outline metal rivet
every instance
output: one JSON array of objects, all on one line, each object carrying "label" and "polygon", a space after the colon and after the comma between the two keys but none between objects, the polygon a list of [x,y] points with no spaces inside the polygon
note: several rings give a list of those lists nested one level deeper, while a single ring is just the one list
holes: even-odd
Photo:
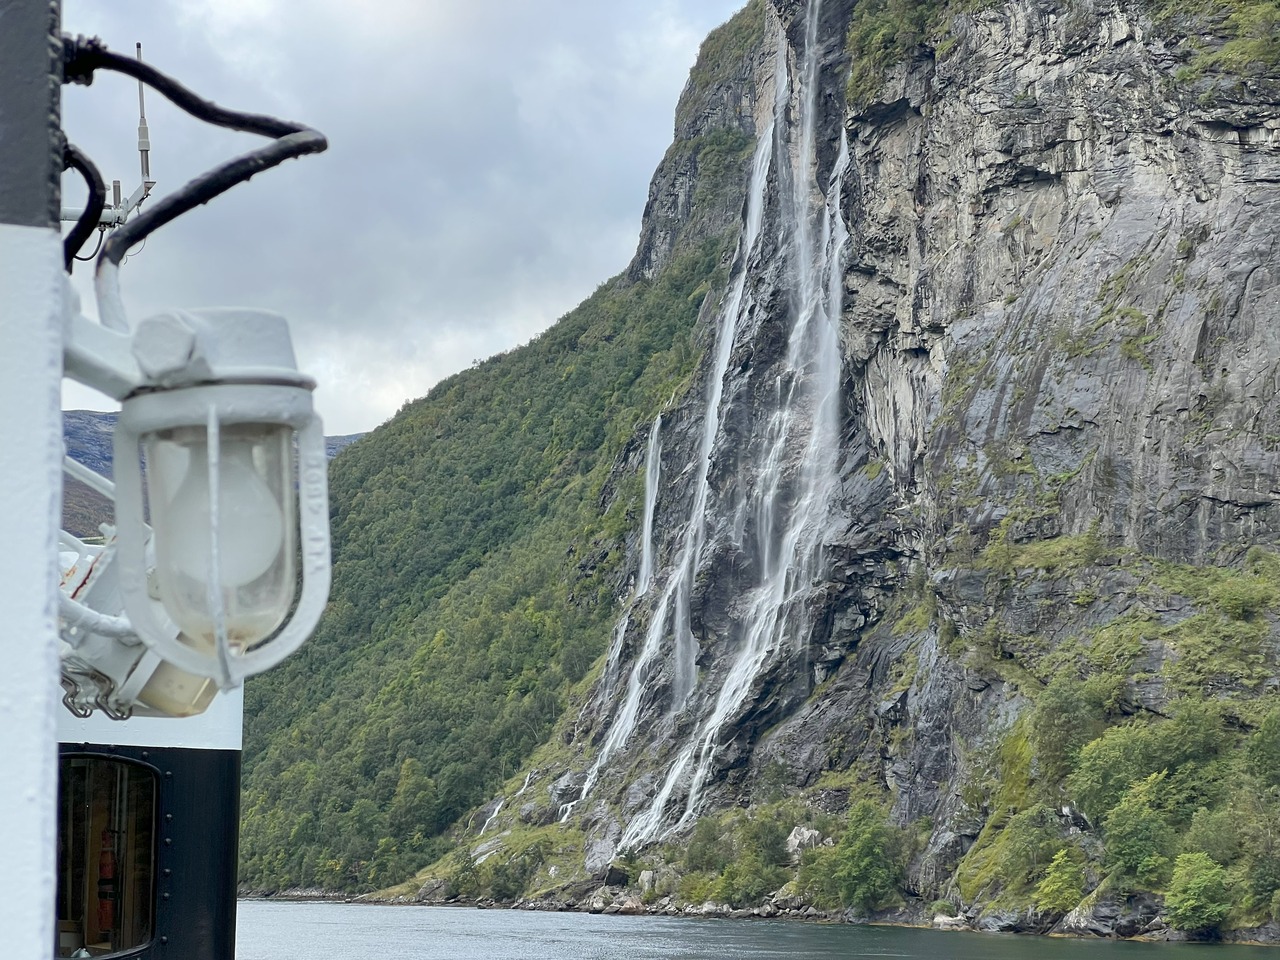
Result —
[{"label": "metal rivet", "polygon": [[160,942],[162,945],[167,944],[168,940],[167,936],[161,936],[160,938]]},{"label": "metal rivet", "polygon": [[172,839],[167,837],[164,840],[164,845],[169,846],[173,845],[172,844]]},{"label": "metal rivet", "polygon": [[144,759],[144,760],[149,758],[149,752],[147,751],[143,751],[141,755],[142,759]]},{"label": "metal rivet", "polygon": [[162,899],[166,901],[170,899],[170,893],[166,892],[162,894]]},{"label": "metal rivet", "polygon": [[172,821],[174,816],[170,813],[166,813],[168,814],[165,814],[165,820],[168,821]]},{"label": "metal rivet", "polygon": [[162,874],[165,878],[171,876],[171,869],[167,868],[163,868]]}]

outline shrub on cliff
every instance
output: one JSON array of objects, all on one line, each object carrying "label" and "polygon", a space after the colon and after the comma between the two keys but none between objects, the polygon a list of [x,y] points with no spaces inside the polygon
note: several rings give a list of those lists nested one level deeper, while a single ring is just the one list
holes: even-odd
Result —
[{"label": "shrub on cliff", "polygon": [[1033,895],[1033,902],[1038,909],[1055,913],[1065,913],[1078,906],[1083,895],[1085,882],[1084,867],[1079,853],[1070,847],[1058,851]]},{"label": "shrub on cliff", "polygon": [[902,878],[904,841],[901,830],[890,825],[884,812],[874,801],[864,800],[855,804],[850,811],[847,829],[837,845],[806,851],[800,872],[800,888],[819,905],[829,909],[840,906],[869,911],[883,907],[896,896]]},{"label": "shrub on cliff", "polygon": [[763,860],[755,853],[751,851],[727,866],[712,888],[712,899],[739,908],[757,905],[769,894],[785,884],[790,878],[790,873],[787,869]]},{"label": "shrub on cliff", "polygon": [[1133,784],[1111,811],[1104,822],[1107,862],[1122,879],[1139,881],[1146,884],[1157,884],[1165,875],[1174,841],[1174,836],[1164,816],[1156,807],[1155,801],[1166,780],[1166,774],[1161,772]]},{"label": "shrub on cliff", "polygon": [[768,894],[782,886],[791,878],[785,831],[777,806],[773,805],[747,813],[728,814],[720,817],[705,816],[698,820],[684,850],[685,873],[680,886],[681,897],[692,904],[710,900],[737,908],[758,905]]},{"label": "shrub on cliff", "polygon": [[685,850],[684,863],[686,870],[716,873],[722,872],[731,860],[731,849],[727,839],[723,837],[719,821],[714,817],[701,817],[697,822]]},{"label": "shrub on cliff", "polygon": [[1187,853],[1178,857],[1174,868],[1172,882],[1166,900],[1166,908],[1169,921],[1175,928],[1191,932],[1207,931],[1216,928],[1229,914],[1232,903],[1225,869],[1203,853]]},{"label": "shrub on cliff", "polygon": [[1263,787],[1275,791],[1280,791],[1280,707],[1273,707],[1265,717],[1249,740],[1246,749],[1247,762],[1251,771]]},{"label": "shrub on cliff", "polygon": [[1037,698],[1031,717],[1029,734],[1039,766],[1040,780],[1059,788],[1078,763],[1081,749],[1102,734],[1106,728],[1106,698],[1108,691],[1103,677],[1083,682],[1071,674],[1061,673],[1055,675]]},{"label": "shrub on cliff", "polygon": [[1221,704],[1188,700],[1178,702],[1170,719],[1156,722],[1132,721],[1112,728],[1080,749],[1076,765],[1067,782],[1068,793],[1093,821],[1104,820],[1131,786],[1163,771],[1167,774],[1157,806],[1179,818],[1189,819],[1200,806],[1214,806],[1223,798],[1225,770],[1218,765],[1231,743],[1224,735]]}]

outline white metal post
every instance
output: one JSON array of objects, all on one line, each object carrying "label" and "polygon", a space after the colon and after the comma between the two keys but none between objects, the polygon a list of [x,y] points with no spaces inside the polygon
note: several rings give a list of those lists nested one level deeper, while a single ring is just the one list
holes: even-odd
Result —
[{"label": "white metal post", "polygon": [[4,866],[0,873],[0,922],[7,956],[36,960],[52,955],[54,939],[57,756],[55,720],[60,698],[56,633],[57,535],[61,495],[61,456],[62,252],[58,226],[61,149],[56,137],[60,97],[59,7],[56,0],[0,0],[0,662],[5,666],[0,701],[0,837]]}]

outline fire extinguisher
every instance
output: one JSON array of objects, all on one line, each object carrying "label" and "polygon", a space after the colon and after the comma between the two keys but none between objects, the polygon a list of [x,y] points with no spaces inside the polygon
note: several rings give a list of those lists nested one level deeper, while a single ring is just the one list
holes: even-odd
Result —
[{"label": "fire extinguisher", "polygon": [[110,829],[102,831],[98,875],[98,928],[105,932],[113,930],[115,925],[115,907],[117,886],[116,879],[116,860],[112,835]]}]

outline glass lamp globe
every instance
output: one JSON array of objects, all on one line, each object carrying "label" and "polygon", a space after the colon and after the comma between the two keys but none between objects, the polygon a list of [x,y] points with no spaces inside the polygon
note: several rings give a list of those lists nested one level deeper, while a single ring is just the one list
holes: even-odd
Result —
[{"label": "glass lamp globe", "polygon": [[220,429],[218,450],[211,451],[208,432],[202,427],[182,427],[157,431],[143,437],[149,501],[155,540],[157,585],[167,613],[189,641],[198,648],[213,651],[219,626],[224,629],[229,650],[239,654],[272,634],[284,620],[295,598],[297,528],[294,514],[292,430],[281,425],[235,424]]}]

